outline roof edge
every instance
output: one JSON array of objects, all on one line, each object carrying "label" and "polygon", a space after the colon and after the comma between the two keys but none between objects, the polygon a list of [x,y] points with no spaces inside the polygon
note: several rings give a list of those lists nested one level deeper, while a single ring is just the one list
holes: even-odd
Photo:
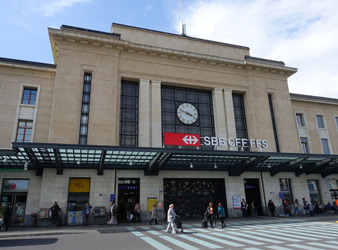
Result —
[{"label": "roof edge", "polygon": [[290,93],[290,96],[292,100],[307,101],[312,102],[325,103],[330,104],[334,104],[338,105],[338,99],[334,98],[325,97],[309,95],[299,94],[294,93]]},{"label": "roof edge", "polygon": [[12,64],[17,64],[29,66],[36,66],[44,68],[56,68],[56,65],[54,64],[45,63],[29,61],[16,59],[6,58],[0,57],[0,62],[2,62]]},{"label": "roof edge", "polygon": [[220,42],[216,41],[198,38],[192,37],[186,35],[182,35],[166,32],[149,29],[138,27],[127,25],[116,23],[112,23],[112,27],[111,30],[112,32],[113,28],[114,25],[122,27],[140,30],[151,32],[158,33],[166,35],[174,36],[182,38],[184,38],[196,41],[206,42],[224,46],[227,46],[241,49],[250,50],[250,48],[246,46],[237,45]]}]

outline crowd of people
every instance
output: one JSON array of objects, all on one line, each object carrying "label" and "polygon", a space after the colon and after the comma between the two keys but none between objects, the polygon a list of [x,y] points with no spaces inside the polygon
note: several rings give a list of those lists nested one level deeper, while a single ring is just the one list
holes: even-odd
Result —
[{"label": "crowd of people", "polygon": [[[338,199],[333,202],[329,202],[325,205],[322,205],[317,199],[314,205],[307,201],[306,198],[302,198],[302,203],[297,198],[291,203],[286,199],[282,199],[282,215],[285,217],[292,216],[302,216],[300,215],[312,216],[316,213],[320,214],[329,212],[336,213],[338,212]],[[213,202],[209,202],[209,203],[204,214],[204,219],[201,223],[206,223],[206,227],[208,227],[208,221],[212,229],[216,224],[218,218],[221,223],[221,228],[226,227],[225,221],[226,215],[225,210],[222,203],[218,203],[217,209],[214,207]],[[127,222],[141,222],[140,214],[141,210],[138,202],[134,205],[129,201],[125,203],[124,212]],[[170,204],[167,213],[167,219],[168,225],[166,231],[177,233],[177,229],[176,222],[178,218],[174,208],[174,204]],[[110,203],[109,212],[109,219],[107,223],[110,225],[118,225],[117,219],[119,211],[114,201]],[[245,199],[242,199],[241,204],[241,209],[243,217],[248,216],[248,210],[250,210],[250,215],[255,216],[257,212],[254,201],[249,204],[246,203]],[[3,223],[0,227],[4,227],[6,231],[11,223],[13,208],[12,203],[8,203],[3,216]],[[62,210],[56,201],[50,209],[52,218],[52,226],[54,227],[58,225],[59,221],[59,216]],[[92,206],[87,202],[83,209],[83,224],[88,225],[89,216],[91,212]],[[151,217],[149,223],[151,226],[153,221],[157,226],[158,220],[157,204],[154,204],[150,213]],[[275,216],[276,207],[272,200],[269,200],[268,207],[272,216]]]},{"label": "crowd of people", "polygon": [[[302,198],[302,202],[300,203],[298,199],[295,199],[291,204],[288,199],[283,199],[282,202],[282,206],[283,216],[286,217],[294,215],[295,217],[304,215],[309,216],[314,216],[315,213],[320,214],[326,213],[328,212],[337,213],[338,211],[338,198],[336,201],[330,202],[329,202],[325,205],[321,204],[318,199],[316,200],[314,205],[307,201],[306,198]],[[268,207],[272,216],[275,216],[275,210],[276,208],[272,200],[269,200],[268,205]]]}]

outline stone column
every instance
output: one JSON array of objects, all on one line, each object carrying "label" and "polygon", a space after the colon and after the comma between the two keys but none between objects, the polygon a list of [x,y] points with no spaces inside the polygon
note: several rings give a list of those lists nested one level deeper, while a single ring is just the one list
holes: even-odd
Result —
[{"label": "stone column", "polygon": [[149,147],[150,145],[150,84],[150,80],[142,79],[140,79],[139,88],[139,110],[138,139],[139,139],[138,146],[141,147]]},{"label": "stone column", "polygon": [[151,116],[150,130],[151,132],[151,147],[162,147],[162,134],[161,113],[161,81],[156,81],[152,80],[150,85],[151,87],[151,106],[150,110]]},{"label": "stone column", "polygon": [[223,93],[225,110],[225,115],[227,134],[228,138],[236,138],[236,131],[235,118],[234,111],[232,94],[232,90],[229,90],[223,89]]},{"label": "stone column", "polygon": [[[214,88],[212,92],[213,100],[214,113],[215,131],[216,137],[220,137],[227,138],[227,131],[226,124],[225,111],[224,102],[222,93],[222,89],[218,88]],[[222,150],[226,150],[228,146],[220,146],[216,149]]]}]

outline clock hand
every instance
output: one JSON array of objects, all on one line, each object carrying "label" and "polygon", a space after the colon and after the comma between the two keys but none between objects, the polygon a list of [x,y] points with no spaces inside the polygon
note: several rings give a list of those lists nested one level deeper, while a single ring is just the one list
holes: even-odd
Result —
[{"label": "clock hand", "polygon": [[196,117],[190,113],[184,110],[180,109],[179,110],[194,118],[195,119],[197,119],[197,117]]}]

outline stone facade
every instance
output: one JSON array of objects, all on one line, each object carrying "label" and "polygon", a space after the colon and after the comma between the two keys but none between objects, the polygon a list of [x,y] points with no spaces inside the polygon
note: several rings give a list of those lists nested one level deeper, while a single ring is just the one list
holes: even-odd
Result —
[{"label": "stone facade", "polygon": [[[119,146],[121,80],[131,80],[139,83],[139,147],[162,147],[161,104],[161,85],[167,85],[209,90],[212,94],[216,137],[236,138],[236,130],[232,97],[232,93],[243,93],[249,138],[266,139],[270,145],[264,152],[276,152],[275,141],[268,96],[271,95],[279,141],[280,153],[301,153],[300,137],[307,135],[310,141],[311,153],[323,154],[320,142],[321,137],[328,137],[332,154],[338,154],[338,133],[335,119],[338,115],[338,103],[290,97],[287,79],[298,70],[286,66],[279,62],[250,57],[249,48],[121,25],[112,24],[112,33],[97,32],[65,26],[60,29],[48,29],[56,67],[25,63],[13,60],[9,62],[0,59],[0,148],[11,148],[11,142],[15,141],[18,119],[33,120],[33,129],[32,142],[78,144],[79,138],[83,82],[84,73],[92,73],[92,80],[88,132],[88,145],[102,145]],[[272,177],[268,172],[244,172],[241,176],[233,177],[226,172],[208,171],[160,171],[158,176],[145,176],[143,171],[116,170],[117,178],[140,178],[140,200],[143,219],[147,219],[147,197],[156,197],[163,201],[164,197],[160,190],[163,185],[163,178],[225,178],[226,199],[229,216],[240,216],[240,210],[232,208],[232,196],[239,195],[244,198],[245,194],[243,179],[259,179],[262,207],[271,198],[278,208],[281,204],[278,194],[280,190],[278,178],[290,178],[292,184],[293,198],[311,198],[307,189],[307,180],[318,180],[323,204],[331,201],[328,179],[338,178],[338,175],[332,175],[324,179],[319,175],[297,175],[287,172],[282,172]],[[76,177],[91,178],[90,202],[96,206],[109,206],[109,195],[113,193],[116,178],[114,170],[106,170],[102,176],[97,175],[96,170],[80,169],[65,169],[62,175],[57,175],[55,169],[44,169],[43,176],[35,177],[33,170],[19,173],[1,173],[0,180],[1,187],[3,179],[30,179],[27,201],[26,216],[42,208],[48,208],[57,200],[62,208],[66,208],[68,193],[69,178]],[[21,105],[23,86],[38,88],[38,95],[36,105]],[[315,118],[316,113],[324,116],[327,127],[325,131],[318,130]],[[295,113],[304,113],[306,120],[306,128],[297,127]],[[226,146],[218,150],[230,150]],[[120,38],[113,34],[121,34]]]}]

